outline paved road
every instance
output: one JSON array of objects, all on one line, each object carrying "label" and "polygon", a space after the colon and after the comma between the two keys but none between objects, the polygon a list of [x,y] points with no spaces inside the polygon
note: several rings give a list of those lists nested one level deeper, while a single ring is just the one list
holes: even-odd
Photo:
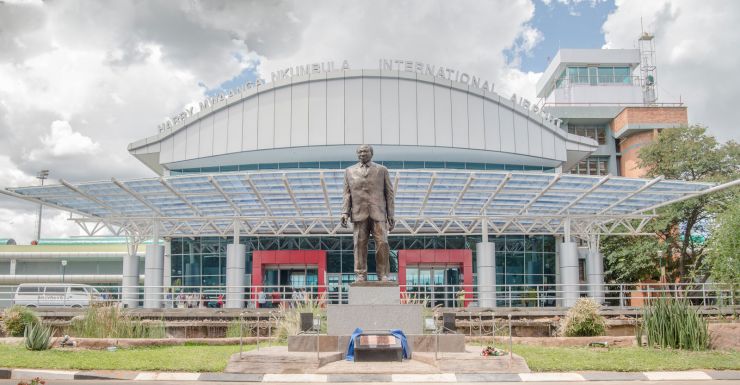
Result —
[{"label": "paved road", "polygon": [[[47,381],[47,385],[81,384],[84,385],[184,385],[191,384],[195,385],[220,384],[255,384],[246,382],[240,383],[223,382],[177,381],[137,381],[115,380],[56,380],[52,381]],[[708,380],[704,381],[589,381],[584,383],[590,385],[669,385],[740,385],[740,381],[734,380],[730,381],[724,380]],[[527,382],[527,384],[534,385],[550,385],[573,384],[578,382]],[[18,380],[0,380],[0,385],[17,385]],[[511,385],[511,382],[502,382],[500,383],[488,382],[485,384],[492,384]],[[296,385],[296,383],[271,383],[271,385]],[[481,382],[468,383],[460,382],[456,384],[482,385]],[[406,383],[406,385],[430,385],[430,383]],[[331,383],[334,384],[348,384],[357,385],[357,382],[350,382],[346,383]],[[396,384],[398,383],[372,383],[375,385]]]}]

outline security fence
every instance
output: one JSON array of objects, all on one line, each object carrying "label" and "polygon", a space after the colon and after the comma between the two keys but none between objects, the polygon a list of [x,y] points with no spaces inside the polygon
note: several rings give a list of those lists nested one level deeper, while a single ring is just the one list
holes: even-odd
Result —
[{"label": "security fence", "polygon": [[[163,308],[267,308],[292,307],[306,301],[320,301],[327,305],[348,304],[350,286],[282,286],[270,285],[233,287],[217,286],[204,286],[128,287],[112,285],[90,285],[55,283],[30,283],[19,285],[0,285],[0,309],[15,304],[31,307],[70,307],[75,308],[107,303],[124,307]],[[590,297],[607,307],[614,308],[641,307],[654,298],[665,297],[683,298],[695,306],[740,307],[740,286],[720,283],[633,283],[629,284],[579,285],[545,284],[498,285],[489,287],[456,284],[452,285],[418,284],[400,286],[399,303],[415,303],[429,307],[462,308],[498,307],[551,308],[563,307],[575,297]]]}]

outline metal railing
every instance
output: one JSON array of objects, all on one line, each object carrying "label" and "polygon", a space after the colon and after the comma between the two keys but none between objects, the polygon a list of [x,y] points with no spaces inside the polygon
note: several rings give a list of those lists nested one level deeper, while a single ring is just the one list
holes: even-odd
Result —
[{"label": "metal railing", "polygon": [[[591,297],[608,307],[622,307],[641,306],[652,298],[671,297],[687,299],[694,306],[740,306],[740,286],[720,283],[629,283],[631,284],[575,285],[553,284],[514,284],[491,287],[467,285],[413,284],[401,285],[399,302],[422,304],[429,307],[438,306],[449,308],[479,307],[481,303],[494,303],[498,307],[520,307],[543,308],[562,306],[562,301],[574,297]],[[98,293],[47,293],[43,291],[32,293],[17,293],[17,285],[2,285],[0,289],[0,309],[15,304],[32,307],[84,307],[94,303],[111,303],[129,307],[143,307],[146,301],[152,300],[161,308],[215,308],[232,307],[269,309],[295,307],[305,301],[319,301],[323,304],[348,304],[348,288],[335,286],[308,286],[296,287],[271,285],[231,287],[187,286],[147,288],[146,293],[143,286],[132,287],[114,286],[94,286]],[[45,284],[41,283],[36,287],[45,288]]]}]

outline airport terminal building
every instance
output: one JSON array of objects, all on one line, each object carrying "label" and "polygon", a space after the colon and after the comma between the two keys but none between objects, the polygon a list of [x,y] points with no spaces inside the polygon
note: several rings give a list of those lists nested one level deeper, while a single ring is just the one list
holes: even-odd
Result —
[{"label": "airport terminal building", "polygon": [[[603,298],[603,264],[598,249],[599,236],[610,234],[640,234],[654,207],[712,190],[714,185],[640,178],[643,172],[636,167],[637,151],[662,130],[687,124],[687,108],[680,104],[656,104],[654,68],[645,60],[645,50],[562,50],[551,62],[537,86],[538,104],[516,96],[499,96],[491,83],[467,74],[417,62],[381,60],[377,69],[347,69],[347,64],[318,63],[278,72],[269,83],[251,84],[202,102],[200,112],[187,111],[161,126],[158,134],[129,144],[129,152],[158,175],[142,180],[77,183],[6,189],[6,194],[74,212],[76,221],[93,236],[106,229],[122,237],[101,242],[118,244],[110,256],[38,249],[42,246],[0,246],[0,280],[7,285],[33,280],[59,280],[59,260],[95,262],[100,267],[87,273],[65,270],[81,282],[123,285],[123,298],[130,307],[139,305],[132,293],[143,280],[144,307],[162,307],[161,287],[213,287],[225,291],[227,307],[247,306],[248,291],[302,288],[315,292],[341,293],[354,279],[352,232],[339,226],[343,169],[356,163],[355,150],[360,143],[374,146],[374,161],[389,168],[396,191],[396,228],[389,236],[392,275],[406,291],[420,293],[434,304],[454,306],[458,290],[465,288],[465,302],[485,306],[516,306],[511,294],[556,292],[563,305],[571,305],[580,294]],[[539,305],[556,305],[556,301],[542,300]],[[372,249],[368,269],[374,271]]]}]

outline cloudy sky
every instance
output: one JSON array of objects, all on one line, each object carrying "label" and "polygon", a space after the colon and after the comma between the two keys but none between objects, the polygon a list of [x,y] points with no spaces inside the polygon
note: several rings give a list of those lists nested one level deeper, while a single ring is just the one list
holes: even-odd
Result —
[{"label": "cloudy sky", "polygon": [[[187,104],[249,79],[266,78],[277,68],[320,61],[348,59],[352,68],[377,68],[378,58],[410,59],[456,68],[495,81],[498,92],[507,97],[514,92],[534,99],[536,81],[559,48],[634,48],[642,26],[656,34],[658,68],[659,102],[684,101],[689,107],[689,122],[705,124],[721,140],[740,140],[736,124],[740,119],[736,103],[740,98],[740,34],[735,32],[740,18],[740,1],[601,1],[597,0],[403,1],[380,0],[366,1],[171,1],[32,1],[0,0],[0,188],[36,184],[36,171],[49,168],[53,184],[59,179],[79,181],[149,177],[154,174],[127,153],[126,144],[156,133],[157,124]],[[11,237],[28,244],[35,236],[35,206],[4,197],[0,199],[0,238]],[[47,209],[44,216],[42,238],[81,234],[63,212]]]}]

